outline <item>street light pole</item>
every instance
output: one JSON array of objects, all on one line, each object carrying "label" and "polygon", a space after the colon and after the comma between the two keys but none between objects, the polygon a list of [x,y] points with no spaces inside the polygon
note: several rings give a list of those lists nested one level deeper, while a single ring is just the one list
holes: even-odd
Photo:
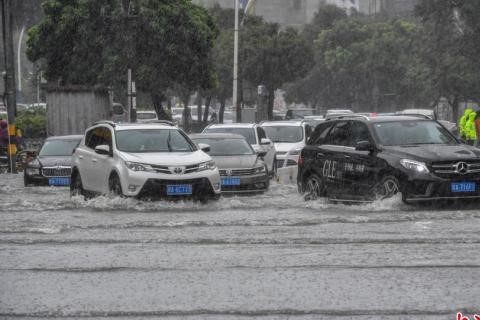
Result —
[{"label": "street light pole", "polygon": [[234,51],[233,74],[233,106],[236,112],[237,120],[241,118],[241,112],[238,105],[238,71],[238,42],[239,20],[239,11],[238,0],[234,0],[235,2],[235,14],[234,37]]}]

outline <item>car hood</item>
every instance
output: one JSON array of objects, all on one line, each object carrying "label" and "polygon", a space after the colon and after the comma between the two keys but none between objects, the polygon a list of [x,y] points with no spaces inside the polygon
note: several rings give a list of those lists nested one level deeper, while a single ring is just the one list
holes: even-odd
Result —
[{"label": "car hood", "polygon": [[38,156],[29,164],[34,165],[40,165],[43,167],[67,166],[71,166],[71,156]]},{"label": "car hood", "polygon": [[251,168],[257,165],[258,166],[264,163],[255,155],[241,155],[239,156],[212,156],[212,158],[215,162],[218,167],[222,169],[227,168]]},{"label": "car hood", "polygon": [[439,161],[448,161],[465,160],[480,159],[480,150],[471,146],[461,144],[457,145],[429,145],[385,147],[383,150],[398,156],[415,160],[419,160],[427,163]]},{"label": "car hood", "polygon": [[274,144],[276,152],[285,152],[285,153],[293,149],[300,149],[304,147],[305,145],[305,143],[304,142],[300,142],[288,143],[279,142]]},{"label": "car hood", "polygon": [[168,166],[183,166],[192,165],[212,160],[211,157],[202,151],[196,151],[194,152],[163,152],[141,153],[130,153],[122,152],[118,154],[126,161],[141,163],[146,164]]}]

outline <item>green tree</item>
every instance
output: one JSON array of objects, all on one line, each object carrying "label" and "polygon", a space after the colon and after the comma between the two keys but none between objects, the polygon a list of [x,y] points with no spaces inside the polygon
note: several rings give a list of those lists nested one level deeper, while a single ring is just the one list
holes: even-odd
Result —
[{"label": "green tree", "polygon": [[273,119],[274,90],[281,88],[286,83],[293,81],[305,75],[313,63],[313,55],[311,47],[296,29],[288,28],[285,30],[280,30],[277,24],[265,22],[262,18],[256,17],[248,17],[241,33],[241,77],[255,86],[260,85],[265,85],[268,90],[268,115],[269,119]]},{"label": "green tree", "polygon": [[40,23],[29,30],[28,49],[27,54],[32,61],[43,60],[46,78],[51,81],[59,81],[65,84],[107,85],[124,83],[127,69],[132,68],[139,89],[150,93],[155,108],[160,117],[164,115],[162,102],[165,98],[165,91],[177,84],[190,90],[210,88],[213,84],[213,77],[210,52],[218,32],[214,22],[206,10],[193,4],[188,0],[132,0],[128,6],[115,0],[44,0],[42,6],[45,12],[45,17]]}]

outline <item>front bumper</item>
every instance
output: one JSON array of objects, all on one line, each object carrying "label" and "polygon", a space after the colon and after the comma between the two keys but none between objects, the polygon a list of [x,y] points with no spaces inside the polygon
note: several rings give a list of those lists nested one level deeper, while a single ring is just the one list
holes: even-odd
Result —
[{"label": "front bumper", "polygon": [[[402,190],[403,199],[408,202],[416,202],[438,200],[472,199],[480,198],[480,177],[475,179],[427,179],[409,180],[403,185]],[[476,185],[476,190],[469,192],[452,192],[452,183],[461,183],[463,182],[474,182]]]},{"label": "front bumper", "polygon": [[[217,169],[213,170],[207,170],[185,174],[169,174],[153,172],[137,171],[133,171],[125,168],[125,172],[122,176],[127,178],[121,180],[123,193],[127,196],[137,197],[160,198],[170,198],[174,199],[183,198],[217,198],[220,193],[220,177]],[[192,185],[192,193],[188,195],[175,195],[171,196],[167,195],[167,185]]]},{"label": "front bumper", "polygon": [[[37,172],[33,173],[29,172],[32,168],[24,168],[24,177],[25,183],[34,185],[43,186],[69,186],[71,169],[70,167],[62,167],[61,169],[51,168],[42,168]],[[63,182],[60,184],[57,182]],[[50,182],[54,182],[53,184]]]},{"label": "front bumper", "polygon": [[[253,175],[243,176],[239,176],[240,180],[240,185],[232,186],[228,185],[228,186],[222,184],[221,191],[224,194],[229,194],[252,193],[259,193],[263,192],[268,191],[269,185],[269,178],[266,172],[265,173]],[[231,176],[221,176],[221,178],[227,178]]]}]

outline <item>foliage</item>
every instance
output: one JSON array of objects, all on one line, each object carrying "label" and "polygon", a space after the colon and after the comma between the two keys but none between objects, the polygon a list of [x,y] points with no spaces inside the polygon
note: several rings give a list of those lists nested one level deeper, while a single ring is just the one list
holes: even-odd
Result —
[{"label": "foliage", "polygon": [[199,88],[212,88],[213,78],[210,52],[218,31],[213,20],[205,9],[195,5],[188,0],[134,0],[128,9],[116,0],[44,0],[42,4],[46,17],[38,24],[29,30],[27,56],[33,61],[42,60],[46,78],[51,81],[59,81],[66,84],[107,85],[124,84],[127,68],[132,68],[138,89],[151,93],[154,101],[160,104],[166,90],[176,84],[190,89]]},{"label": "foliage", "polygon": [[313,55],[311,47],[296,29],[288,28],[284,30],[280,30],[277,24],[265,22],[262,18],[256,17],[248,17],[241,33],[241,51],[240,55],[241,73],[242,78],[248,81],[255,86],[264,84],[269,92],[268,105],[268,114],[270,119],[272,118],[274,94],[275,90],[281,88],[285,83],[293,81],[307,73],[313,63]]},{"label": "foliage", "polygon": [[18,128],[22,130],[23,138],[44,138],[46,135],[46,110],[43,108],[32,108],[19,112],[16,118],[16,124]]}]

